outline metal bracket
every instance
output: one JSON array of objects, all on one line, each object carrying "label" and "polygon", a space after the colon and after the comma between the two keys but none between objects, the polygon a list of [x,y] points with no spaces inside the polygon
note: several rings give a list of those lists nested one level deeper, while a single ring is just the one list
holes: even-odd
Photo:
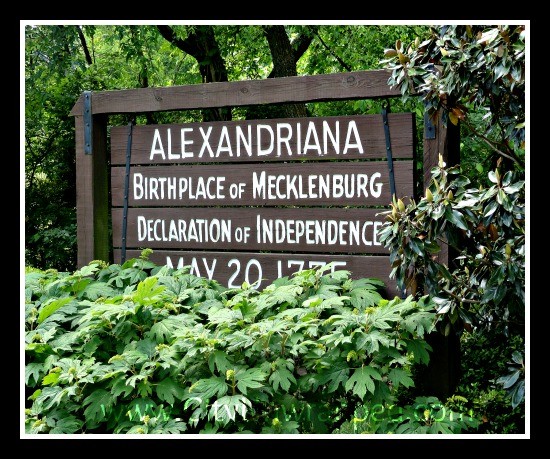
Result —
[{"label": "metal bracket", "polygon": [[93,146],[92,131],[92,125],[93,121],[92,114],[92,91],[84,91],[84,109],[83,113],[84,123],[84,153],[87,155],[91,155]]},{"label": "metal bracket", "polygon": [[427,139],[435,139],[436,137],[435,131],[435,127],[432,122],[430,117],[427,111],[425,111],[424,116],[424,138]]},{"label": "metal bracket", "polygon": [[390,133],[387,115],[390,109],[388,102],[382,105],[381,115],[382,115],[386,144],[386,154],[387,158],[389,175],[391,196],[393,200],[396,195],[396,191],[394,175],[393,161],[391,145]]},{"label": "metal bracket", "polygon": [[122,233],[121,256],[121,265],[126,261],[127,229],[128,202],[129,200],[129,187],[130,165],[131,156],[133,123],[129,121],[128,126],[128,136],[126,154],[125,183],[124,181],[124,206],[123,210]]}]

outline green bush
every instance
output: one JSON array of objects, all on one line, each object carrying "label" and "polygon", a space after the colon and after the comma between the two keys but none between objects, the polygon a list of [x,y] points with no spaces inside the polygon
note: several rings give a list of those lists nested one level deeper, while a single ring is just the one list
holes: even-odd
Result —
[{"label": "green bush", "polygon": [[28,433],[330,433],[352,418],[356,409],[363,404],[390,406],[399,388],[413,385],[409,369],[413,362],[428,363],[430,349],[422,337],[434,327],[435,314],[431,305],[410,298],[383,300],[377,290],[383,282],[373,279],[351,280],[346,270],[326,274],[326,269],[300,271],[290,279],[281,278],[260,292],[245,284],[239,289],[225,289],[216,282],[190,275],[186,269],[159,267],[143,258],[128,260],[123,266],[93,262],[72,274],[30,269],[26,274],[26,357],[25,378],[29,397],[26,413],[26,428]]},{"label": "green bush", "polygon": [[[508,363],[516,352],[524,352],[524,342],[520,336],[506,337],[499,333],[464,333],[461,338],[462,358],[461,357],[462,377],[454,396],[447,400],[446,405],[452,409],[460,411],[472,411],[474,417],[482,421],[473,433],[491,434],[495,433],[504,434],[519,434],[525,432],[525,409],[524,402],[517,403],[510,410],[510,396],[495,376],[507,373]],[[517,380],[524,381],[523,376]]]}]

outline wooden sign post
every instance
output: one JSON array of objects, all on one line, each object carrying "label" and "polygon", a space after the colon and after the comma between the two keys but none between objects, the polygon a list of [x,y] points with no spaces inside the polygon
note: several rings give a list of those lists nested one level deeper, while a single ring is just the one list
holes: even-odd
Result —
[{"label": "wooden sign post", "polygon": [[[152,260],[177,266],[190,265],[194,273],[237,287],[244,281],[262,288],[271,280],[332,261],[337,269],[351,270],[353,277],[378,277],[388,282],[388,294],[398,294],[395,283],[389,279],[389,257],[375,235],[383,220],[377,213],[390,203],[387,151],[391,150],[397,197],[414,195],[414,120],[411,114],[389,114],[387,131],[382,124],[382,115],[247,121],[133,127],[131,149],[127,149],[128,135],[126,127],[111,128],[111,194],[109,203],[107,127],[108,114],[137,113],[289,103],[400,97],[400,92],[388,86],[389,70],[377,70],[322,75],[98,92],[83,94],[71,111],[76,127],[78,267],[95,260],[120,261],[124,250],[127,257],[138,256],[142,247],[154,248]],[[436,164],[440,153],[449,166],[459,161],[459,135],[456,126],[444,127],[437,116],[424,139],[424,177],[429,180],[429,170]],[[435,342],[427,381],[438,396],[450,393],[456,379],[456,348],[448,342]],[[438,254],[441,262],[450,263],[447,249]],[[109,208],[112,212],[112,241],[109,236]],[[126,178],[126,155],[130,159]]]}]

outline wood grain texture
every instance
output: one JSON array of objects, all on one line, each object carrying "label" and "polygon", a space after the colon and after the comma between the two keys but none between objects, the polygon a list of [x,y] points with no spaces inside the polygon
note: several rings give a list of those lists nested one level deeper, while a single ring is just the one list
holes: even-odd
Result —
[{"label": "wood grain texture", "polygon": [[[361,161],[357,162],[340,162],[300,164],[288,163],[222,165],[158,166],[146,167],[135,166],[130,169],[129,192],[129,205],[142,207],[187,206],[276,206],[299,205],[307,206],[326,205],[384,206],[390,204],[389,175],[387,161]],[[400,198],[413,196],[413,161],[394,161],[394,172],[397,194]],[[113,207],[124,206],[124,191],[125,167],[111,167],[111,194]],[[237,187],[240,182],[245,184],[242,197],[231,199],[231,187]],[[325,188],[318,189],[328,183],[330,188],[328,197]]]},{"label": "wood grain texture", "polygon": [[93,138],[93,153],[87,156],[84,152],[84,125],[82,116],[75,116],[75,127],[76,141],[75,145],[77,178],[76,182],[77,220],[77,266],[81,267],[87,264],[92,260],[97,259],[109,261],[110,257],[110,240],[108,219],[109,215],[108,196],[108,170],[106,157],[107,149],[106,117],[102,115],[94,116],[92,132]]},{"label": "wood grain texture", "polygon": [[[294,161],[318,161],[340,159],[382,159],[386,157],[386,147],[384,129],[381,115],[357,115],[349,116],[290,119],[286,118],[267,120],[195,123],[164,125],[138,125],[133,128],[131,164],[180,164],[217,162]],[[392,154],[394,158],[412,158],[414,153],[414,115],[410,113],[389,113],[388,120],[391,134]],[[124,165],[126,160],[126,148],[128,139],[126,126],[113,126],[111,130],[111,165]],[[363,152],[359,152],[358,148],[351,148],[344,154],[345,143],[350,121],[355,122]],[[160,154],[151,155],[155,130],[159,131],[162,147],[168,159],[168,148],[176,158],[163,160]],[[292,134],[287,144],[280,142],[280,149],[277,143],[277,124],[285,123],[291,126]],[[314,125],[323,154],[321,156],[316,149],[308,148],[306,154],[296,154],[304,151],[304,146],[316,144],[312,133],[308,139],[308,130],[310,123]],[[333,134],[340,133],[338,152],[327,134],[326,151],[322,128],[325,121]],[[267,151],[272,138],[266,128],[259,128],[260,141],[258,142],[258,125],[269,126],[274,130],[273,151],[268,154],[260,155],[259,150]],[[250,125],[251,155],[246,151],[240,138],[241,132],[248,138],[248,129]],[[182,129],[187,129],[184,133],[185,142],[193,142],[185,145],[185,154],[194,156],[182,157]],[[289,137],[289,130],[281,128],[281,137]],[[218,154],[217,147],[227,148],[228,143],[231,147],[231,152],[224,150]],[[220,135],[224,127],[227,131],[229,142]],[[212,153],[206,148],[202,149],[206,142],[212,149]],[[355,142],[355,134],[350,139]],[[155,147],[160,146],[157,139]],[[337,131],[336,122],[340,123]],[[204,141],[205,134],[209,140]],[[236,150],[239,143],[240,151]]]},{"label": "wood grain texture", "polygon": [[[176,268],[190,265],[190,272],[195,275],[215,280],[226,287],[239,287],[246,281],[251,284],[261,279],[256,288],[261,291],[279,277],[289,276],[301,269],[308,269],[326,264],[330,262],[336,262],[335,270],[349,270],[353,279],[374,277],[380,279],[386,283],[386,294],[390,298],[399,294],[395,281],[388,278],[391,268],[388,256],[325,255],[297,254],[279,254],[231,252],[202,252],[155,250],[148,258],[158,265],[167,265]],[[127,250],[126,259],[139,257],[141,252],[137,250]],[[114,249],[114,263],[120,263],[121,257],[121,249]]]},{"label": "wood grain texture", "polygon": [[[391,72],[387,70],[369,70],[353,72],[240,81],[208,83],[203,84],[153,88],[155,87],[97,92],[92,94],[93,99],[92,108],[94,114],[103,113],[119,113],[152,112],[191,109],[299,102],[338,100],[348,100],[366,98],[400,97],[399,90],[390,88],[387,83]],[[81,96],[73,107],[70,115],[79,115],[82,111],[83,98]]]},{"label": "wood grain texture", "polygon": [[[143,248],[237,250],[265,250],[337,253],[388,254],[387,250],[377,241],[376,232],[383,223],[383,216],[378,214],[386,209],[346,208],[226,208],[132,208],[128,209],[127,248]],[[115,207],[112,211],[113,233],[113,247],[120,247],[123,209]],[[245,240],[241,232],[248,227],[251,235]],[[260,239],[257,234],[258,218],[260,218]],[[239,241],[239,230],[241,234],[241,241]]]}]

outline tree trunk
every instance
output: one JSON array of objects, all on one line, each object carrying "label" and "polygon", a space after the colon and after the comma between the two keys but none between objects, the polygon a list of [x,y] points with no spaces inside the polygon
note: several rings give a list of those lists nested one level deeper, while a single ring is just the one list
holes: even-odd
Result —
[{"label": "tree trunk", "polygon": [[[264,34],[267,40],[272,58],[273,64],[273,69],[267,78],[272,78],[292,76],[297,76],[297,72],[296,63],[306,50],[311,42],[312,37],[302,35],[294,41],[295,46],[294,48],[289,39],[284,26],[280,25],[267,25],[262,27]],[[307,116],[306,104],[300,103],[295,104],[286,104],[276,107],[252,107],[247,110],[247,118],[274,118],[281,117],[286,118],[303,117]]]},{"label": "tree trunk", "polygon": [[[157,28],[162,36],[176,47],[195,58],[199,65],[199,69],[203,83],[228,81],[228,73],[214,34],[213,26],[198,26],[184,39],[180,39],[170,26],[162,25],[158,25]],[[202,110],[204,121],[221,121],[232,120],[231,109],[227,107]]]}]

